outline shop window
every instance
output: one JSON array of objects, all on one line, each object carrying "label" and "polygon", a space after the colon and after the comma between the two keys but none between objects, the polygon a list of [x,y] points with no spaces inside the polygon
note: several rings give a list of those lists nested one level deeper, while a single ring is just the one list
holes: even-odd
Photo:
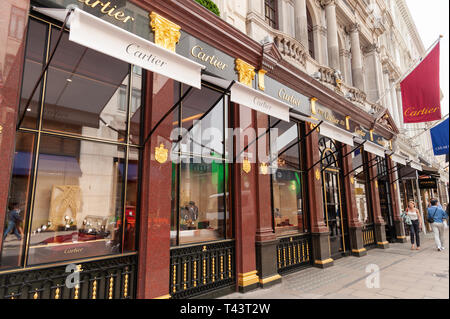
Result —
[{"label": "shop window", "polygon": [[[228,97],[221,92],[203,86],[201,90],[193,89],[183,101],[182,105],[175,112],[173,125],[180,130],[180,138],[174,141],[172,147],[173,156],[177,158],[176,163],[173,163],[172,188],[171,246],[212,241],[231,238],[231,217],[229,211],[229,173],[228,164],[225,158],[224,128],[227,127]],[[206,129],[213,129],[214,138],[208,139],[205,134]],[[179,88],[175,90],[180,95],[185,92],[185,88]]]},{"label": "shop window", "polygon": [[[309,231],[309,225],[307,215],[304,208],[305,180],[302,161],[303,156],[301,156],[303,144],[298,142],[301,136],[303,135],[301,126],[295,122],[279,122],[274,128],[278,129],[277,147],[278,151],[278,157],[276,160],[276,171],[271,175],[272,191],[272,201],[274,220],[274,227],[277,234],[304,233]],[[272,127],[276,121],[271,118]]]},{"label": "shop window", "polygon": [[270,26],[275,29],[278,27],[277,7],[277,0],[265,0],[265,20],[269,25]]},{"label": "shop window", "polygon": [[[53,60],[29,107],[25,111],[25,104],[38,78],[47,57],[52,50],[59,31],[48,23],[30,17],[25,59],[20,114],[21,124],[16,134],[16,145],[8,203],[8,217],[5,222],[0,262],[0,268],[26,267],[47,263],[117,254],[136,250],[136,222],[139,211],[138,185],[141,151],[139,147],[140,139],[142,70],[135,68],[136,74],[131,72],[133,66],[69,42],[66,33],[57,49]],[[51,41],[48,50],[45,42],[50,37]]]},{"label": "shop window", "polygon": [[358,220],[364,225],[373,224],[373,219],[371,210],[370,197],[370,185],[368,173],[367,156],[362,147],[355,150],[352,154],[352,161],[353,169],[356,169],[353,174],[354,174],[354,185],[356,205],[358,214]]}]

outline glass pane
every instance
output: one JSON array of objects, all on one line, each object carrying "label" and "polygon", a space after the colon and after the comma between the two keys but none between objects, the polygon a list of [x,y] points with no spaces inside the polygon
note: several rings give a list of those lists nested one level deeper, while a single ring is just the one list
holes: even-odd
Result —
[{"label": "glass pane", "polygon": [[362,148],[359,148],[352,153],[352,157],[353,169],[357,168],[354,172],[354,176],[355,182],[354,184],[356,204],[358,213],[358,219],[361,223],[366,224],[372,223],[372,215],[369,211],[369,204],[368,200],[369,196],[368,189],[368,177],[364,166],[360,166],[363,164],[363,156],[364,154]]},{"label": "glass pane", "polygon": [[273,181],[272,185],[273,189],[273,201],[275,224],[275,228],[277,232],[286,232],[302,230],[303,232],[303,223],[302,198],[302,182],[300,173],[294,171],[278,169],[276,173],[273,176]]},{"label": "glass pane", "polygon": [[122,235],[121,228],[124,204],[123,199],[123,185],[124,149],[114,145],[42,135],[41,139],[37,171],[37,176],[28,261],[28,265],[111,254],[121,252]]},{"label": "glass pane", "polygon": [[33,160],[33,151],[35,140],[35,135],[31,134],[18,132],[16,136],[16,143],[12,173],[11,183],[9,192],[8,211],[5,221],[3,236],[3,241],[0,262],[0,269],[20,266],[24,242],[24,228],[27,215],[27,201],[29,197],[29,192],[32,176],[31,172]]},{"label": "glass pane", "polygon": [[223,132],[224,128],[223,99],[220,99],[223,93],[204,87],[201,90],[193,89],[183,101],[181,112],[181,125],[188,133],[184,134],[184,138],[180,145],[181,147],[181,152],[215,158],[223,156]]},{"label": "glass pane", "polygon": [[[277,147],[278,155],[278,167],[285,168],[300,169],[299,145],[298,142],[299,138],[298,129],[298,124],[294,122],[289,123],[281,121],[274,127],[278,129]],[[270,124],[274,126],[274,123]],[[270,121],[273,122],[273,119]]]},{"label": "glass pane", "polygon": [[180,183],[179,202],[180,244],[210,241],[224,238],[224,225],[225,211],[224,186],[226,177],[225,173],[223,161],[214,161],[210,164],[202,163],[196,163],[195,159],[191,158],[189,163],[182,163],[180,166]]},{"label": "glass pane", "polygon": [[141,115],[141,111],[143,108],[141,102],[142,75],[142,68],[135,66],[133,66],[132,81],[132,87],[130,107],[131,120],[130,123],[130,143],[137,145],[140,145],[140,135]]},{"label": "glass pane", "polygon": [[39,110],[42,82],[41,83],[34,94],[30,104],[27,108],[27,110],[24,109],[32,91],[37,82],[42,71],[45,55],[47,39],[47,25],[30,18],[29,22],[27,42],[25,58],[24,71],[22,85],[19,119],[23,116],[23,121],[20,127],[37,128],[37,121]]},{"label": "glass pane", "polygon": [[[111,57],[89,49],[68,40],[68,33],[64,33],[48,71],[48,79],[46,91],[43,128],[49,130],[67,132],[87,136],[114,140],[121,142],[126,142],[126,129],[127,113],[125,104],[127,100],[124,94],[128,84],[129,65]],[[52,50],[59,35],[58,29],[53,29],[51,39]]]},{"label": "glass pane", "polygon": [[124,251],[132,251],[136,250],[136,233],[137,227],[136,223],[137,217],[137,210],[139,206],[138,199],[139,172],[139,165],[140,153],[139,149],[134,148],[130,148],[129,152],[126,191],[125,222],[124,249]]}]

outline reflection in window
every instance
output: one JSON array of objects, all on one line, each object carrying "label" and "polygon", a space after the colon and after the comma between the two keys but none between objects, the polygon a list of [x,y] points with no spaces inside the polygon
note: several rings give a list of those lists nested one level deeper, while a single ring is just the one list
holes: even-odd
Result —
[{"label": "reflection in window", "polygon": [[17,39],[18,40],[22,40],[25,30],[26,13],[25,9],[17,8],[19,7],[12,6],[11,9],[10,17],[9,32],[9,36]]},{"label": "reflection in window", "polygon": [[307,217],[303,208],[304,188],[302,167],[300,157],[302,143],[299,143],[300,135],[300,125],[294,122],[288,123],[271,119],[271,126],[278,129],[278,136],[276,146],[277,146],[278,156],[276,163],[277,168],[275,173],[271,175],[272,181],[272,193],[274,221],[275,230],[279,234],[294,232],[308,232],[308,226]]},{"label": "reflection in window", "polygon": [[[171,246],[222,239],[231,237],[230,226],[228,186],[229,179],[228,166],[225,161],[223,138],[227,115],[227,97],[222,97],[222,93],[202,86],[202,90],[193,89],[183,101],[182,106],[174,112],[174,127],[183,128],[181,139],[173,141],[172,150],[179,159],[179,164],[173,164],[172,190]],[[216,134],[212,140],[201,132],[209,128],[213,128]],[[179,94],[183,91],[178,87],[174,91]]]}]

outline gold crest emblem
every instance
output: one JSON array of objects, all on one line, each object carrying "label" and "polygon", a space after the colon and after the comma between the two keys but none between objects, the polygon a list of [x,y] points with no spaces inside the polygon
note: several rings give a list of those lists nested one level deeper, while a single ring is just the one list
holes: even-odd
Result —
[{"label": "gold crest emblem", "polygon": [[262,163],[261,162],[260,169],[261,174],[266,175],[268,174],[268,165],[266,163]]},{"label": "gold crest emblem", "polygon": [[167,150],[162,142],[160,145],[160,146],[155,148],[155,157],[156,161],[162,164],[166,162],[168,158],[168,148]]},{"label": "gold crest emblem", "polygon": [[351,176],[350,179],[351,184],[354,184],[355,181],[353,176]]},{"label": "gold crest emblem", "polygon": [[375,180],[375,187],[378,188],[378,182],[379,181]]},{"label": "gold crest emblem", "polygon": [[316,179],[319,180],[320,180],[320,173],[319,169],[316,169],[315,174]]},{"label": "gold crest emblem", "polygon": [[243,162],[243,170],[245,173],[249,173],[251,170],[251,165],[248,159],[249,158],[245,158]]}]

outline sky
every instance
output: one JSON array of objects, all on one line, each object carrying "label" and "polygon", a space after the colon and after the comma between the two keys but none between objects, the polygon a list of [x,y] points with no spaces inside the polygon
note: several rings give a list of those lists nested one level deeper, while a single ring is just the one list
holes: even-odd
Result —
[{"label": "sky", "polygon": [[440,83],[444,98],[441,103],[441,108],[442,116],[449,114],[449,93],[449,45],[450,41],[449,26],[449,0],[405,0],[408,6],[424,45],[425,49],[428,49],[436,40],[441,35],[445,36],[441,39],[440,58]]}]

